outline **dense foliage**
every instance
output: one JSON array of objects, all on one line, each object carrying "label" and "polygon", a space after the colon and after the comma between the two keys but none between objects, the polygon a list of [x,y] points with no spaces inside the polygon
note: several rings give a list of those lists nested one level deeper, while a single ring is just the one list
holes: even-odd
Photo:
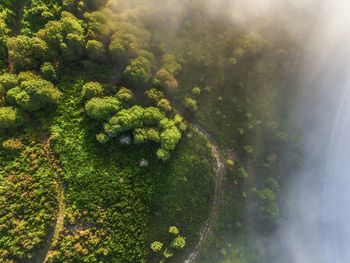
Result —
[{"label": "dense foliage", "polygon": [[[263,245],[250,244],[252,231],[271,233],[279,218],[278,199],[282,155],[290,154],[291,161],[284,166],[294,165],[295,155],[283,152],[286,146],[293,148],[293,138],[284,132],[283,113],[292,97],[289,87],[293,84],[285,77],[296,69],[291,53],[298,50],[297,41],[282,28],[270,33],[270,20],[252,22],[252,27],[245,27],[208,11],[207,0],[200,5],[190,1],[179,1],[181,14],[173,14],[165,4],[158,1],[94,0],[46,0],[16,1],[5,0],[0,3],[0,197],[0,258],[6,262],[38,261],[57,262],[132,262],[181,261],[198,239],[198,234],[210,211],[213,194],[213,157],[205,139],[187,124],[198,120],[218,143],[227,160],[226,189],[219,218],[212,239],[201,259],[205,262],[263,262]],[[65,205],[63,225],[58,228],[58,209]],[[65,196],[63,201],[57,198],[60,193]]]}]

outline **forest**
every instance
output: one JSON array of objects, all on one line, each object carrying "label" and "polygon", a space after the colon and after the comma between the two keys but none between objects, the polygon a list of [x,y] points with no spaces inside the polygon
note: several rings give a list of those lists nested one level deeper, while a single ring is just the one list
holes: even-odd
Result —
[{"label": "forest", "polygon": [[2,0],[0,7],[0,262],[231,262],[238,263],[269,262],[265,249],[266,241],[256,236],[269,236],[279,223],[280,217],[278,200],[281,192],[280,183],[287,169],[299,164],[298,138],[286,132],[285,117],[295,95],[292,89],[300,47],[300,36],[268,19],[256,19],[250,24],[239,23],[213,11],[209,0],[200,5],[196,1],[184,0],[159,2],[155,0]]}]

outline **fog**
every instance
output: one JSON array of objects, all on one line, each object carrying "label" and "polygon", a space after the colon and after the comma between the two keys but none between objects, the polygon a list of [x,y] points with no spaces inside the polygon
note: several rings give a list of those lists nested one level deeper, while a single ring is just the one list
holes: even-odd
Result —
[{"label": "fog", "polygon": [[282,208],[282,222],[275,237],[270,242],[270,248],[275,255],[274,262],[309,263],[343,263],[350,262],[350,212],[348,208],[350,203],[350,96],[350,66],[349,62],[350,54],[350,3],[346,1],[317,1],[318,7],[314,14],[314,19],[310,32],[305,38],[305,45],[303,67],[300,73],[299,82],[302,91],[297,105],[293,112],[293,117],[290,121],[290,128],[299,129],[303,137],[302,144],[303,163],[300,170],[290,172],[287,192],[281,193],[287,196]]},{"label": "fog", "polygon": [[[254,24],[255,19],[276,19],[277,24],[301,35],[302,57],[296,90],[299,90],[297,102],[294,108],[290,108],[289,132],[302,134],[302,166],[289,172],[287,181],[281,193],[281,220],[275,235],[269,242],[268,248],[272,263],[350,263],[350,194],[350,0],[209,0],[196,3],[208,5],[208,14],[224,16],[236,23],[247,24]],[[165,31],[176,32],[182,21],[182,15],[189,1],[181,0],[166,0],[149,10],[151,18],[161,14],[166,20],[156,19],[158,23],[168,23]],[[126,9],[137,4],[141,1],[130,1],[124,6],[115,5],[114,9]],[[149,2],[142,0],[142,5]]]}]

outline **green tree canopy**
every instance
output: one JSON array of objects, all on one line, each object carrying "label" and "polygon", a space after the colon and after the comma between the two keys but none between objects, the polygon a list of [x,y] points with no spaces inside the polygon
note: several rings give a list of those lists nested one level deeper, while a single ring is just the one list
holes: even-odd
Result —
[{"label": "green tree canopy", "polygon": [[103,95],[103,89],[102,85],[98,82],[89,82],[85,84],[84,85],[82,89],[82,98],[85,99],[90,99],[94,97],[97,97]]},{"label": "green tree canopy", "polygon": [[121,103],[117,98],[111,97],[104,97],[100,98],[96,97],[88,101],[85,106],[85,110],[87,115],[92,118],[98,120],[108,120],[121,109]]},{"label": "green tree canopy", "polygon": [[30,111],[35,111],[40,109],[48,105],[57,104],[61,96],[61,92],[50,82],[45,80],[39,79],[33,79],[26,81],[22,81],[19,86],[15,87],[11,89],[7,92],[7,98],[9,102],[14,103],[22,108],[22,109]]},{"label": "green tree canopy", "polygon": [[148,53],[148,54],[143,53],[145,54],[140,55],[136,58],[130,61],[129,65],[127,67],[124,72],[124,77],[127,82],[133,85],[138,86],[142,86],[148,83],[150,80],[152,76],[152,72],[153,66],[152,64],[153,60],[153,56]]},{"label": "green tree canopy", "polygon": [[14,107],[8,106],[10,107],[0,107],[0,129],[10,129],[15,128],[22,125],[24,121],[24,119],[23,115],[20,111],[20,110]]},{"label": "green tree canopy", "polygon": [[22,35],[18,35],[20,36],[8,38],[7,42],[8,56],[9,63],[13,65],[16,70],[30,69],[38,67],[39,63],[44,60],[48,58],[48,47],[45,41],[37,37],[30,37]]}]

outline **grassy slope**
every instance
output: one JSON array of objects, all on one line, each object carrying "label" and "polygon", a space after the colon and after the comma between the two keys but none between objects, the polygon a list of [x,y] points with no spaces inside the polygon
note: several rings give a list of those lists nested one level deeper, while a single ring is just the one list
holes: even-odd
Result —
[{"label": "grassy slope", "polygon": [[[24,145],[21,151],[13,152],[0,148],[0,252],[0,258],[6,262],[11,259],[17,261],[32,258],[36,250],[41,247],[53,225],[57,214],[56,174],[45,155],[44,146],[35,129],[30,127],[18,134],[12,132],[11,137],[20,138]],[[3,134],[0,138],[0,143],[10,136]]]},{"label": "grassy slope", "polygon": [[[146,260],[150,242],[156,239],[161,239],[162,232],[170,225],[179,225],[182,230],[182,234],[188,238],[189,245],[193,244],[201,223],[206,219],[212,191],[212,173],[210,165],[211,156],[205,142],[197,136],[183,140],[169,162],[163,163],[154,158],[154,147],[149,147],[133,145],[123,146],[116,141],[105,145],[98,145],[95,141],[95,135],[100,126],[85,117],[79,97],[82,82],[67,78],[59,86],[65,95],[63,100],[49,125],[55,138],[55,149],[59,156],[63,169],[64,181],[66,188],[67,215],[65,222],[65,226],[58,243],[50,253],[52,262],[81,260],[91,262],[101,259],[110,262],[141,262]],[[138,166],[141,158],[147,158],[150,162],[150,166],[142,168]]]}]

